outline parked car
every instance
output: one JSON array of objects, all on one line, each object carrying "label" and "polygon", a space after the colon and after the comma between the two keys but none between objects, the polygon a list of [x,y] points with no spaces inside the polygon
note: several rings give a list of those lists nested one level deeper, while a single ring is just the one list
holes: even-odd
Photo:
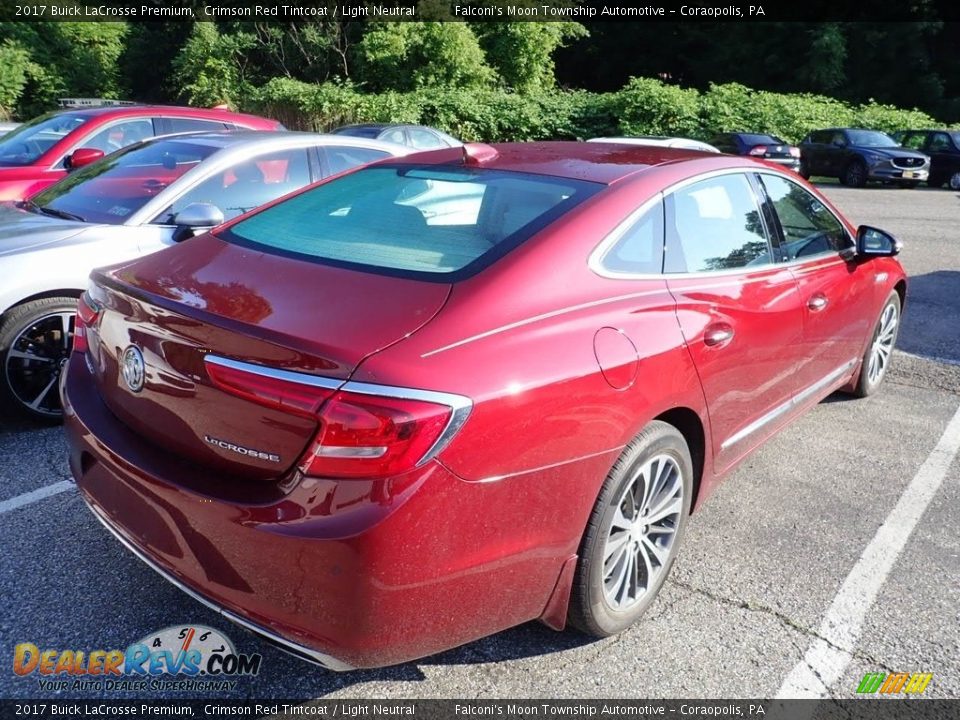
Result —
[{"label": "parked car", "polygon": [[[906,286],[897,241],[878,229],[853,226],[814,189],[790,172],[729,155],[587,143],[528,143],[440,151],[369,166],[317,185],[176,247],[95,273],[80,302],[76,340],[63,385],[70,466],[86,503],[111,532],[154,569],[227,617],[318,663],[339,670],[402,663],[538,618],[558,630],[568,623],[596,637],[623,631],[651,605],[677,554],[691,509],[701,505],[720,479],[786,424],[838,389],[866,396],[878,390],[891,361]],[[436,224],[415,202],[424,184],[468,206],[459,225]]]},{"label": "parked car", "polygon": [[927,184],[932,187],[942,187],[946,185],[952,190],[960,190],[960,132],[953,130],[908,130],[893,134],[894,139],[904,147],[924,153],[932,159]]},{"label": "parked car", "polygon": [[800,147],[793,146],[776,136],[767,134],[739,132],[728,132],[716,135],[710,142],[721,152],[752,157],[766,160],[788,168],[796,172],[800,170]]},{"label": "parked car", "polygon": [[685,138],[657,136],[637,136],[633,137],[601,137],[588,139],[587,142],[598,142],[674,148],[696,150],[707,152],[720,153],[718,149],[712,145],[701,141]]},{"label": "parked car", "polygon": [[455,138],[434,128],[416,125],[367,123],[343,126],[332,130],[333,134],[343,135],[373,139],[399,144],[422,150],[430,150],[462,146],[461,142]]},{"label": "parked car", "polygon": [[322,178],[366,162],[408,154],[408,148],[363,139],[302,133],[223,132],[159,138],[129,147],[78,171],[25,202],[0,204],[0,331],[0,355],[3,365],[0,392],[6,404],[36,418],[59,421],[61,408],[56,382],[73,337],[76,300],[86,286],[90,271],[96,266],[125,261],[168,246]]},{"label": "parked car", "polygon": [[160,106],[132,106],[124,105],[55,112],[41,116],[0,137],[0,201],[22,200],[65,177],[69,171],[90,163],[105,155],[139,141],[160,135],[184,132],[229,130],[234,129],[275,130],[284,129],[278,122],[250,115],[239,114],[223,110]]},{"label": "parked car", "polygon": [[931,160],[925,154],[904,148],[885,133],[873,130],[840,128],[813,131],[800,143],[801,159],[800,174],[806,178],[813,176],[837,177],[843,184],[853,187],[862,187],[869,181],[896,182],[900,187],[912,188],[928,178]]}]

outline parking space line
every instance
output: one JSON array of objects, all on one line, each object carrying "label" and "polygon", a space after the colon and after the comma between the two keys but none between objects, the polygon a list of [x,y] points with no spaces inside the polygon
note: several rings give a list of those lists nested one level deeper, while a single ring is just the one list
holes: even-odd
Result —
[{"label": "parking space line", "polygon": [[785,679],[777,694],[777,698],[821,698],[833,683],[839,680],[851,659],[866,616],[915,527],[941,485],[960,447],[960,408],[957,409],[936,446],[921,466],[839,589],[820,626],[818,638],[810,644],[802,660],[798,662]]},{"label": "parking space line", "polygon": [[68,481],[62,481],[40,488],[0,502],[0,515],[31,504],[63,492],[76,488],[75,483]]}]

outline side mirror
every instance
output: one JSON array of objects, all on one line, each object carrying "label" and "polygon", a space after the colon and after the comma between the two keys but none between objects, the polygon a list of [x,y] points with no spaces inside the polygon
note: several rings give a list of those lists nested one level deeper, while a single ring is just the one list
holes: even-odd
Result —
[{"label": "side mirror", "polygon": [[890,257],[899,254],[902,248],[902,243],[885,231],[861,224],[857,231],[857,255],[861,257],[874,257],[883,256]]},{"label": "side mirror", "polygon": [[93,148],[79,148],[64,159],[64,166],[68,171],[77,169],[90,164],[104,157],[105,153],[101,150]]},{"label": "side mirror", "polygon": [[199,232],[213,228],[223,223],[225,219],[223,213],[217,206],[207,203],[193,203],[184,208],[174,217],[173,222],[177,227],[174,239],[178,241],[194,236]]}]

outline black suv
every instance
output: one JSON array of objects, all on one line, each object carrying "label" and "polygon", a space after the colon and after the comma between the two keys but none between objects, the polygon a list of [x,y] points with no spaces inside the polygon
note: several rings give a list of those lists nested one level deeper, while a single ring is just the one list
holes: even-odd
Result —
[{"label": "black suv", "polygon": [[837,177],[843,184],[853,187],[862,187],[870,180],[895,182],[902,187],[915,187],[922,181],[927,180],[930,169],[930,158],[923,153],[901,147],[897,142],[885,133],[873,130],[840,128],[813,131],[800,143],[801,159],[800,174],[806,178],[813,176]]},{"label": "black suv", "polygon": [[759,133],[735,132],[725,132],[714,136],[710,143],[724,153],[760,158],[788,168],[796,172],[800,167],[800,152],[798,148],[787,143],[777,136]]},{"label": "black suv", "polygon": [[932,187],[941,187],[946,184],[952,190],[960,190],[960,132],[948,130],[905,130],[897,133],[893,136],[903,147],[925,153],[931,158],[931,165],[927,184]]}]

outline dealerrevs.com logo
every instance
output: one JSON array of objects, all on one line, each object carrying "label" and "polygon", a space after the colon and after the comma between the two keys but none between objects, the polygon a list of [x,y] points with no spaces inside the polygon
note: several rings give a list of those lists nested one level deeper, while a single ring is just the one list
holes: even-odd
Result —
[{"label": "dealerrevs.com logo", "polygon": [[236,687],[238,677],[255,676],[260,672],[262,655],[237,653],[231,640],[215,629],[198,625],[169,627],[149,635],[121,650],[104,650],[42,649],[30,642],[19,643],[14,647],[13,670],[18,677],[36,677],[41,691],[87,690],[146,691],[229,691]]}]

